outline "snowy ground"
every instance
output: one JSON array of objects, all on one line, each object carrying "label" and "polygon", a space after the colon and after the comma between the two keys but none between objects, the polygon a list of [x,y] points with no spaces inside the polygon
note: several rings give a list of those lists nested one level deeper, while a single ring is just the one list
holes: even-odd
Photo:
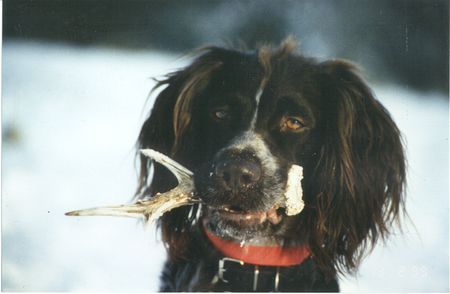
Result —
[{"label": "snowy ground", "polygon": [[[110,218],[74,218],[64,216],[64,212],[75,209],[129,201],[135,189],[136,177],[133,146],[139,129],[151,104],[144,105],[153,83],[150,77],[160,76],[185,64],[186,60],[156,52],[116,51],[102,48],[88,49],[57,45],[10,42],[3,46],[3,65],[2,126],[3,130],[2,171],[2,291],[157,291],[158,277],[165,255],[163,247],[153,228],[146,231],[134,220]],[[405,229],[403,234],[390,239],[386,246],[381,245],[365,260],[357,277],[345,277],[341,283],[342,291],[449,292],[448,245],[448,101],[438,94],[413,92],[398,86],[380,85],[374,88],[378,97],[392,113],[408,141],[409,179],[407,207],[412,222]]]}]

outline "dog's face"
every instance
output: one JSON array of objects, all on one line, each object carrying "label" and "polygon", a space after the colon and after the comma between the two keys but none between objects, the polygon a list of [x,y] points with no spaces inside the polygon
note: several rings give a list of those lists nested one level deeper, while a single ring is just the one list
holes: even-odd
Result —
[{"label": "dog's face", "polygon": [[302,165],[311,158],[318,140],[312,135],[316,129],[319,90],[311,80],[313,73],[307,63],[299,58],[287,58],[279,68],[272,68],[270,78],[264,79],[264,69],[255,55],[237,56],[235,61],[230,61],[227,68],[219,69],[206,87],[194,102],[191,123],[202,135],[200,144],[194,143],[203,146],[194,168],[196,188],[199,196],[204,202],[204,224],[217,235],[226,238],[255,243],[283,243],[291,234],[296,225],[295,216],[288,216],[284,213],[285,201],[284,195],[288,171],[292,164]]},{"label": "dog's face", "polygon": [[[339,266],[349,270],[356,267],[364,248],[388,232],[388,226],[397,216],[403,205],[402,191],[405,179],[405,164],[399,131],[386,110],[373,96],[371,91],[350,63],[338,60],[319,62],[294,53],[292,43],[286,42],[277,50],[262,48],[253,54],[218,48],[208,48],[188,67],[170,75],[157,86],[168,85],[157,98],[151,115],[143,125],[138,142],[139,148],[152,148],[169,155],[193,171],[197,194],[203,201],[201,222],[193,222],[189,208],[182,207],[162,216],[163,237],[172,256],[177,257],[189,249],[190,235],[196,226],[202,226],[222,238],[258,244],[306,244],[312,251],[318,264],[323,269],[333,273]],[[141,174],[138,192],[142,197],[165,191],[177,185],[175,179],[161,166],[155,165],[152,185],[148,183],[152,162],[141,156]],[[284,196],[289,168],[294,164],[302,166],[304,176],[302,183],[305,207],[299,215],[286,216]]]}]

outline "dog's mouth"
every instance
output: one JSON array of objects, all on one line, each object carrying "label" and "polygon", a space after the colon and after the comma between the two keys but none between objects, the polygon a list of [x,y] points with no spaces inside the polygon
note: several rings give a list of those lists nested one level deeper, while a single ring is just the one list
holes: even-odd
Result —
[{"label": "dog's mouth", "polygon": [[291,218],[286,215],[285,208],[280,205],[274,205],[269,209],[246,209],[229,205],[224,205],[214,207],[206,206],[205,213],[203,220],[203,224],[207,229],[218,237],[239,242],[245,242],[249,244],[264,245],[273,244],[277,244],[285,238],[283,236],[285,231],[292,223]]},{"label": "dog's mouth", "polygon": [[282,221],[284,214],[284,209],[277,205],[266,211],[246,211],[238,207],[230,206],[225,206],[218,208],[209,208],[209,213],[213,215],[214,214],[221,218],[223,220],[231,222],[238,224],[242,226],[250,226],[262,224],[268,222],[274,225],[278,224]]}]

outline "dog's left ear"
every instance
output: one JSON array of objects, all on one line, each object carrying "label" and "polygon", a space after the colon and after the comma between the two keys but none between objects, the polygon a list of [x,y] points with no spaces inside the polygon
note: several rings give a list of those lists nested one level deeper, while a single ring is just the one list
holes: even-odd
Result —
[{"label": "dog's left ear", "polygon": [[351,270],[356,268],[364,252],[366,246],[371,247],[379,237],[385,237],[392,222],[398,219],[399,214],[403,209],[403,193],[405,182],[405,158],[399,130],[386,109],[377,101],[369,88],[351,63],[340,60],[334,60],[321,63],[321,79],[323,79],[323,94],[327,103],[324,110],[326,119],[323,127],[325,135],[314,177],[320,182],[317,193],[317,231],[315,237],[317,252],[313,252],[323,261],[333,259],[333,268]]}]

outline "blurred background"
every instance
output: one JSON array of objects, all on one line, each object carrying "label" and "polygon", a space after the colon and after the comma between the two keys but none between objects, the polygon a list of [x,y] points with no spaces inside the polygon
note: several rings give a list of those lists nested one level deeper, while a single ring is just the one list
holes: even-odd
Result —
[{"label": "blurred background", "polygon": [[133,196],[137,178],[134,162],[134,145],[140,127],[152,106],[153,96],[147,101],[147,97],[154,83],[152,77],[160,77],[189,63],[186,53],[202,45],[247,45],[250,49],[261,43],[278,43],[288,35],[297,37],[301,53],[319,58],[347,58],[358,64],[380,100],[389,110],[403,133],[408,157],[407,210],[410,218],[404,220],[403,232],[398,231],[384,244],[379,244],[362,265],[358,275],[341,277],[342,292],[449,292],[448,148],[449,34],[449,2],[445,0],[330,0],[176,1],[166,0],[128,1],[84,0],[3,0],[2,125],[2,266],[1,287],[2,291],[156,291],[165,252],[155,227],[145,229],[135,220],[108,218],[68,218],[63,213],[76,209],[129,202]]}]

